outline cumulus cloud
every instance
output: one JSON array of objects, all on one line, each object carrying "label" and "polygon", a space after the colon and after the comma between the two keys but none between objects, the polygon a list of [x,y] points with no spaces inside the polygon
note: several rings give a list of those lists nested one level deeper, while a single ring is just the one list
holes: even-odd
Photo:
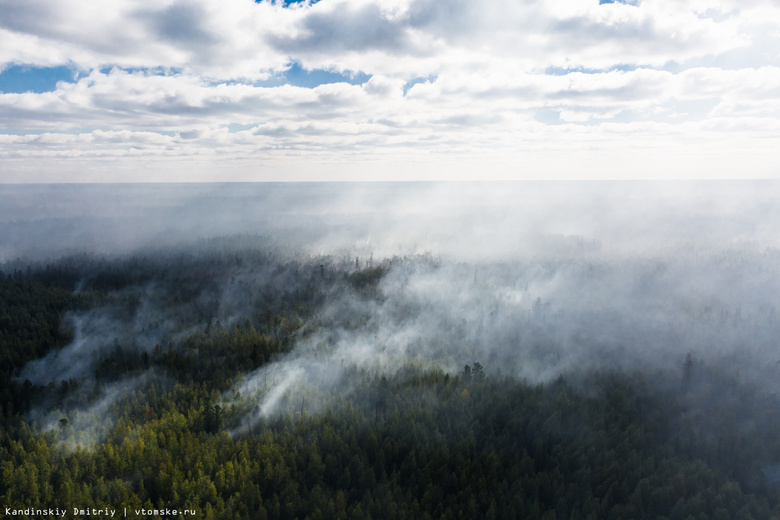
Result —
[{"label": "cumulus cloud", "polygon": [[[34,0],[22,3],[0,2],[0,68],[68,66],[79,76],[46,93],[15,92],[0,85],[0,128],[14,137],[0,139],[5,181],[50,180],[59,167],[69,178],[90,163],[114,180],[133,180],[118,172],[139,171],[132,151],[142,146],[147,158],[139,178],[180,179],[160,156],[199,161],[205,157],[231,157],[230,180],[302,178],[388,178],[387,171],[404,171],[431,178],[441,154],[467,156],[452,178],[481,176],[472,166],[484,163],[495,177],[585,176],[633,176],[615,164],[628,163],[643,150],[652,149],[669,157],[669,165],[687,162],[692,176],[727,176],[727,167],[760,153],[764,161],[750,166],[751,176],[764,176],[778,165],[769,152],[777,146],[780,55],[776,26],[780,10],[769,1],[735,2],[668,1],[599,3],[595,0],[448,2],[440,0],[329,0],[285,6],[282,2],[242,0],[149,3],[123,0],[87,9],[80,0],[66,0],[53,6]],[[330,83],[293,87],[284,75],[293,67],[330,74]],[[208,160],[196,170],[182,165],[199,180],[223,179]],[[544,172],[541,167],[549,158],[537,148],[573,157],[570,161],[552,160]],[[591,168],[573,156],[591,149]],[[89,160],[112,156],[114,169]],[[728,150],[728,162],[710,155],[714,144],[721,156]],[[685,170],[661,165],[658,175]],[[732,135],[730,141],[709,135],[715,131]],[[52,156],[85,162],[53,163]],[[34,173],[19,165],[35,163]]]}]

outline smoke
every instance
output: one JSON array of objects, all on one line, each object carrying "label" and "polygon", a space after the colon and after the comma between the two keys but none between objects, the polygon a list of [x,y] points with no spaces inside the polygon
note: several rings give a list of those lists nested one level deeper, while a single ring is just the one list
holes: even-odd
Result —
[{"label": "smoke", "polygon": [[480,362],[487,372],[538,382],[601,368],[680,371],[687,354],[711,363],[730,363],[758,384],[777,387],[778,295],[780,291],[780,210],[776,204],[780,184],[771,182],[701,182],[693,183],[603,182],[541,183],[532,183],[129,186],[69,186],[58,204],[35,204],[47,192],[45,187],[3,187],[0,199],[16,196],[14,209],[1,214],[6,271],[20,255],[33,262],[46,262],[71,249],[98,251],[120,272],[132,271],[135,256],[151,259],[139,272],[155,274],[125,280],[106,292],[104,269],[85,270],[81,291],[103,289],[112,301],[71,315],[75,336],[72,344],[26,366],[21,376],[37,383],[92,375],[101,356],[117,347],[141,352],[162,343],[170,348],[217,320],[226,329],[260,317],[268,310],[303,304],[308,312],[299,316],[291,352],[242,377],[222,398],[244,413],[234,433],[246,431],[257,421],[276,414],[315,413],[327,406],[328,397],[350,392],[350,371],[390,375],[409,367],[441,369],[456,375],[466,363]]},{"label": "smoke", "polygon": [[[283,359],[248,376],[237,388],[243,396],[255,395],[260,405],[256,417],[279,411],[280,392],[289,393],[291,404],[313,389],[320,393],[345,393],[349,388],[339,375],[354,367],[378,375],[392,375],[410,365],[421,368],[439,368],[455,375],[464,365],[479,361],[489,373],[506,375],[536,383],[602,368],[679,371],[687,354],[715,363],[726,361],[751,374],[760,365],[778,366],[775,339],[780,331],[775,309],[780,282],[774,274],[780,255],[773,251],[758,254],[735,251],[704,256],[697,253],[644,257],[575,258],[504,263],[467,264],[416,258],[405,262],[386,262],[387,271],[374,294],[368,296],[352,290],[331,294],[321,311],[315,331],[297,343],[295,350]],[[766,383],[779,390],[775,372],[765,375]],[[279,383],[267,385],[270,376]]]},{"label": "smoke", "polygon": [[312,255],[359,256],[364,263],[372,253],[378,257],[425,253],[465,261],[497,261],[527,256],[585,254],[601,251],[641,254],[681,248],[777,247],[780,210],[776,205],[780,184],[771,181],[715,182],[588,182],[449,183],[159,184],[119,185],[0,185],[0,261],[21,258],[33,261],[84,251],[108,256],[179,245],[217,236],[243,234],[266,236],[284,247]]},{"label": "smoke", "polygon": [[33,410],[29,416],[30,421],[42,432],[53,432],[56,437],[56,443],[68,451],[72,451],[78,448],[90,448],[104,441],[111,431],[115,423],[116,417],[112,410],[113,405],[130,393],[145,386],[150,378],[151,372],[112,385],[104,389],[96,400],[84,407],[75,407],[69,410],[63,411],[59,409],[44,411],[40,408]]},{"label": "smoke", "polygon": [[[70,312],[65,317],[65,327],[73,330],[73,341],[61,349],[50,351],[46,356],[26,364],[19,377],[40,385],[45,385],[50,382],[91,379],[98,368],[97,363],[106,356],[116,352],[151,352],[154,347],[175,333],[181,333],[181,325],[185,323],[183,306],[166,306],[168,299],[161,289],[150,286],[134,286],[121,290],[108,293],[108,303],[84,310]],[[83,287],[86,282],[82,280],[78,285]]]}]

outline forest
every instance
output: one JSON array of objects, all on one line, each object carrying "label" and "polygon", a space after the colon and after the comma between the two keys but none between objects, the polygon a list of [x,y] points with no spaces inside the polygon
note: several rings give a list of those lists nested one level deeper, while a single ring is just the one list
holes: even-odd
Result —
[{"label": "forest", "polygon": [[[294,250],[267,236],[242,234],[194,241],[174,247],[150,247],[119,254],[74,253],[43,259],[11,259],[0,266],[0,511],[47,508],[112,510],[193,510],[197,518],[381,519],[755,519],[780,518],[780,403],[778,397],[777,319],[772,301],[778,252],[772,250],[609,257],[553,256],[479,262],[458,261],[423,252],[400,255],[317,255]],[[590,245],[576,237],[561,237],[562,245],[580,251]],[[712,296],[724,285],[731,288],[727,299]],[[716,280],[711,293],[697,279]]]}]

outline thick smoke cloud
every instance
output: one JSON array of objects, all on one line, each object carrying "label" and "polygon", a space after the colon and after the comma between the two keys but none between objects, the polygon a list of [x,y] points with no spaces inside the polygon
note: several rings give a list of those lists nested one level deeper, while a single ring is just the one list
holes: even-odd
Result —
[{"label": "thick smoke cloud", "polygon": [[89,448],[104,440],[114,425],[115,418],[112,412],[112,406],[128,394],[145,387],[148,383],[151,373],[146,373],[117,383],[107,388],[98,395],[100,396],[88,405],[83,407],[75,407],[66,413],[61,410],[55,408],[47,410],[40,408],[34,409],[29,418],[41,431],[48,432],[54,431],[58,432],[58,443],[69,452],[78,448]]},{"label": "thick smoke cloud", "polygon": [[280,410],[281,392],[289,393],[287,412],[293,413],[305,394],[348,391],[349,383],[341,376],[353,369],[389,375],[410,366],[442,369],[455,375],[464,365],[479,361],[492,375],[506,375],[536,383],[550,382],[559,376],[583,375],[591,370],[610,369],[680,372],[687,355],[716,364],[727,362],[752,377],[761,377],[761,383],[778,389],[777,370],[756,370],[762,366],[776,367],[780,359],[774,344],[780,328],[776,314],[776,295],[779,288],[772,266],[780,260],[776,252],[751,254],[743,251],[718,254],[681,253],[650,258],[535,260],[520,263],[484,264],[429,263],[418,258],[415,263],[392,265],[380,285],[377,299],[365,299],[348,292],[330,300],[322,312],[320,332],[304,339],[286,359],[253,373],[236,389],[243,395],[260,396],[256,417]]},{"label": "thick smoke cloud", "polygon": [[[72,250],[94,251],[128,268],[136,255],[153,258],[158,279],[140,279],[111,293],[111,302],[71,315],[75,335],[72,344],[26,366],[21,376],[42,385],[61,376],[90,378],[100,354],[118,347],[138,351],[175,343],[216,323],[229,329],[303,294],[311,294],[309,313],[299,318],[293,350],[240,379],[222,398],[245,410],[245,418],[231,431],[244,432],[262,418],[305,408],[311,414],[328,406],[328,396],[349,391],[352,370],[387,376],[410,367],[438,368],[456,375],[466,363],[480,362],[488,372],[539,382],[598,369],[680,371],[688,354],[707,363],[726,363],[763,386],[776,387],[779,279],[777,182],[687,183],[588,183],[143,186],[68,186],[57,200],[43,197],[49,187],[3,187],[0,198],[16,201],[2,216],[6,269],[29,262],[44,262]],[[200,262],[205,276],[187,279],[185,266]],[[177,301],[172,294],[183,285],[190,288],[187,301]],[[86,291],[96,280],[87,269],[80,287]],[[90,224],[64,227],[71,218]]]}]

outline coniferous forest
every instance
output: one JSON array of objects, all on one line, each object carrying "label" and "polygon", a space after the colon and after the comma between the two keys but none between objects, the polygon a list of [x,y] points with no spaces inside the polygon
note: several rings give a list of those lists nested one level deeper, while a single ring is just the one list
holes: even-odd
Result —
[{"label": "coniferous forest", "polygon": [[[569,220],[550,216],[568,206],[553,199],[546,230],[527,232],[540,222],[512,212],[514,197],[494,212],[495,200],[425,213],[407,201],[410,191],[398,189],[407,212],[329,213],[334,192],[282,187],[263,188],[276,209],[251,214],[252,204],[235,194],[225,198],[227,207],[184,206],[159,195],[173,209],[159,210],[143,204],[113,211],[151,213],[153,217],[61,217],[8,221],[0,231],[0,460],[0,514],[4,517],[91,517],[299,519],[780,519],[780,321],[777,317],[780,254],[747,210],[742,222],[720,220],[700,209],[683,211],[656,198],[639,208],[616,209],[590,234],[559,234],[554,229],[576,229],[582,215],[598,215],[587,196]],[[210,220],[183,232],[165,226],[194,220],[199,212]],[[658,230],[638,227],[639,214],[652,215]],[[480,221],[460,218],[465,214],[489,214]],[[234,206],[256,219],[234,217]],[[240,228],[244,220],[265,233]],[[112,207],[130,200],[117,196]]]},{"label": "coniferous forest", "polygon": [[[174,253],[161,251],[111,258],[77,255],[11,269],[0,277],[2,412],[0,503],[11,509],[42,508],[116,510],[192,510],[202,518],[444,518],[741,518],[771,518],[780,514],[778,479],[780,444],[777,393],[739,373],[739,361],[708,363],[682,350],[670,367],[599,365],[565,371],[547,380],[532,380],[510,372],[501,347],[447,344],[446,356],[459,357],[460,368],[451,365],[436,341],[401,356],[392,344],[373,350],[364,362],[346,363],[343,349],[359,360],[362,341],[393,342],[372,316],[381,311],[382,319],[410,324],[426,311],[419,300],[394,302],[390,284],[438,276],[450,267],[431,256],[341,261],[330,256],[297,260],[283,252],[237,237],[203,242]],[[548,342],[548,355],[557,356],[554,311],[537,299],[515,316],[517,330],[500,334],[489,328],[503,326],[505,309],[488,304],[484,323],[453,323],[445,340],[515,341],[526,357]],[[507,274],[497,265],[491,283]]]}]

